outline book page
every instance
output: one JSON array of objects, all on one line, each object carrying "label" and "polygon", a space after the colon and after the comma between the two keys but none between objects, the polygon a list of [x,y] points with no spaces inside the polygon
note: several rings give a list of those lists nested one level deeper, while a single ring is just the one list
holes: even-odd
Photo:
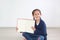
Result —
[{"label": "book page", "polygon": [[35,21],[31,19],[18,19],[18,23],[17,21],[18,25],[17,23],[18,31],[19,32],[25,32],[34,33],[33,29],[31,27],[33,26],[34,28]]}]

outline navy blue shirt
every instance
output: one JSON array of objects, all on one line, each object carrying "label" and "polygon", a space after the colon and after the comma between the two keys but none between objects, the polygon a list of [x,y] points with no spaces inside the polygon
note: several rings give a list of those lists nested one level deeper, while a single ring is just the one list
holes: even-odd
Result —
[{"label": "navy blue shirt", "polygon": [[46,25],[44,21],[41,19],[40,20],[40,21],[38,25],[37,25],[35,21],[35,26],[36,30],[34,32],[35,35],[41,35],[45,37],[46,40],[47,33],[46,29]]}]

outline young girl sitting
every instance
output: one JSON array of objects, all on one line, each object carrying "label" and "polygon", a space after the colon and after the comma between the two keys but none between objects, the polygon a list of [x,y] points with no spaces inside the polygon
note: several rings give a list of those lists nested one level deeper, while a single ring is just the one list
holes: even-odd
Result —
[{"label": "young girl sitting", "polygon": [[33,31],[34,29],[34,34],[26,32],[23,32],[23,36],[24,36],[26,40],[47,40],[47,35],[46,26],[45,22],[41,19],[41,11],[38,9],[34,9],[32,12],[33,19],[35,20],[35,27],[32,27]]}]

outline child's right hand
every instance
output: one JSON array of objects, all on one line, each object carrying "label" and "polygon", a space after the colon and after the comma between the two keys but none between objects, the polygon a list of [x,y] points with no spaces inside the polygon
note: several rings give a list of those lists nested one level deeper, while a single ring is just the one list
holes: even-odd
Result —
[{"label": "child's right hand", "polygon": [[16,27],[16,31],[18,31],[18,27]]},{"label": "child's right hand", "polygon": [[32,30],[34,30],[35,32],[36,28],[32,26],[32,28],[31,26]]}]

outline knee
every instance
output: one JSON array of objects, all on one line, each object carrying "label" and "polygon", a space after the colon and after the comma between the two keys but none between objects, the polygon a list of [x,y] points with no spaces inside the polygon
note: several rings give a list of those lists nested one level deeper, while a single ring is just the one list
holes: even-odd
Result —
[{"label": "knee", "polygon": [[44,36],[40,36],[41,39],[44,39]]},{"label": "knee", "polygon": [[44,40],[44,36],[40,36],[39,35],[38,40]]}]

